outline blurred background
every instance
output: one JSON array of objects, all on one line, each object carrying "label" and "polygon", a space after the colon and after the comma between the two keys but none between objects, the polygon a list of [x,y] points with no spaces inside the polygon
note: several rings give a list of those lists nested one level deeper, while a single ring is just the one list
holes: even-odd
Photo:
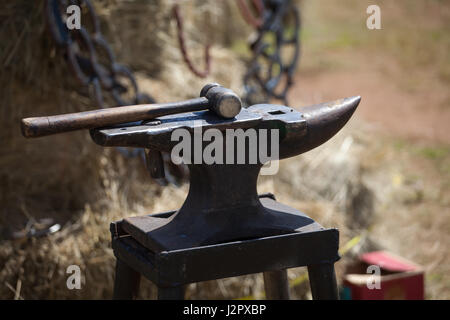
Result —
[{"label": "blurred background", "polygon": [[[356,95],[362,96],[361,104],[348,125],[333,139],[307,154],[281,162],[279,174],[260,178],[258,192],[273,192],[281,202],[303,211],[325,226],[340,228],[342,258],[336,265],[338,282],[341,283],[346,269],[361,253],[381,249],[391,251],[422,266],[425,271],[425,291],[427,299],[450,299],[450,191],[450,94],[450,2],[443,0],[376,0],[381,9],[381,30],[368,30],[366,8],[374,1],[358,0],[296,0],[301,12],[301,57],[289,95],[290,105],[294,108]],[[115,149],[104,149],[92,143],[87,130],[27,141],[20,133],[20,118],[94,109],[96,104],[70,73],[67,64],[48,31],[44,16],[44,1],[4,0],[0,2],[0,113],[0,138],[2,143],[0,162],[0,299],[107,299],[112,297],[115,260],[110,245],[109,223],[123,217],[175,210],[182,204],[189,188],[183,179],[173,179],[164,185],[151,179],[141,158],[125,157]],[[248,39],[255,30],[244,21],[235,1],[190,0],[177,1],[183,14],[187,46],[195,65],[203,66],[204,43],[211,41],[211,74],[204,80],[191,73],[182,59],[177,40],[176,25],[171,9],[175,1],[99,0],[94,3],[105,39],[110,43],[118,61],[133,70],[141,90],[161,102],[196,97],[205,82],[218,82],[242,94],[242,80],[250,54]],[[263,298],[264,288],[261,274],[189,285],[186,298],[197,299]],[[289,269],[293,298],[311,298],[304,268]],[[80,266],[83,276],[81,290],[68,290],[66,268],[74,264]],[[62,226],[57,232],[41,237],[29,235],[30,226],[51,221]],[[156,298],[156,289],[149,281],[143,280],[139,298]]]}]

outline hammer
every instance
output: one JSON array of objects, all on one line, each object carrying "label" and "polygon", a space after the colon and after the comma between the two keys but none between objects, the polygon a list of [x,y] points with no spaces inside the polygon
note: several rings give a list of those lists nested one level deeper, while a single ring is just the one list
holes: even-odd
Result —
[{"label": "hammer", "polygon": [[159,104],[147,104],[126,106],[59,115],[43,117],[35,117],[22,119],[21,124],[22,133],[26,138],[43,136],[82,129],[89,129],[142,120],[148,120],[167,115],[208,109],[223,118],[228,119],[233,118],[240,112],[242,105],[240,98],[231,90],[223,87],[216,83],[212,83],[204,86],[201,91],[200,98],[197,98],[179,102]]}]

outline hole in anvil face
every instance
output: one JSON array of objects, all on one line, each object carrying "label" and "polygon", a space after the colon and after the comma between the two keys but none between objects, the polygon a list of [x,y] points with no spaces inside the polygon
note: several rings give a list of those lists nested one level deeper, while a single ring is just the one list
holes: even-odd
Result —
[{"label": "hole in anvil face", "polygon": [[161,124],[161,121],[159,120],[150,120],[148,121],[143,121],[142,125],[143,123],[143,125],[152,126]]},{"label": "hole in anvil face", "polygon": [[277,110],[275,111],[268,112],[269,114],[274,115],[281,115],[286,113],[280,110]]}]

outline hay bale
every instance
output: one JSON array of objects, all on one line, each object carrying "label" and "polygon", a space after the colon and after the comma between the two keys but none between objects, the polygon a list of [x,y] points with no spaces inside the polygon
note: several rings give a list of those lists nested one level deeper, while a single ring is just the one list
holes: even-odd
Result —
[{"label": "hay bale", "polygon": [[[87,110],[95,107],[86,90],[73,77],[60,51],[54,44],[46,27],[44,16],[44,2],[33,2],[21,0],[6,3],[0,15],[4,22],[0,39],[5,46],[0,53],[0,61],[5,69],[0,76],[0,93],[2,97],[0,136],[3,142],[3,146],[0,171],[2,210],[0,214],[0,223],[11,223],[11,217],[15,217],[12,222],[22,224],[28,219],[23,211],[43,212],[47,215],[64,215],[64,211],[75,212],[83,210],[85,203],[91,203],[101,196],[103,189],[99,176],[100,160],[105,154],[104,150],[94,145],[85,131],[27,141],[19,133],[19,122],[22,117],[44,115]],[[170,4],[162,1],[100,1],[95,3],[105,38],[112,44],[118,60],[139,70],[138,81],[142,83],[143,91],[155,96],[161,102],[195,96],[206,81],[218,81],[236,88],[240,87],[241,64],[223,48],[217,47],[213,49],[214,63],[212,75],[207,79],[199,79],[190,74],[182,61],[175,35],[175,27],[171,19]],[[200,47],[196,39],[189,38],[195,26],[187,23],[186,35],[192,48],[193,59],[197,59]],[[194,3],[189,3],[184,6],[192,9]],[[236,64],[238,70],[229,69]],[[191,21],[188,14],[185,21]],[[188,89],[185,83],[191,83]]]},{"label": "hay bale", "polygon": [[[150,180],[141,159],[126,159],[113,149],[104,149],[93,144],[87,132],[77,132],[28,141],[20,135],[20,118],[95,109],[86,89],[73,79],[65,61],[46,28],[44,17],[44,1],[17,0],[3,3],[0,15],[2,20],[0,58],[2,69],[0,76],[1,113],[0,122],[0,138],[3,143],[0,160],[0,235],[8,235],[8,231],[22,229],[29,220],[51,217],[64,226],[62,230],[54,235],[39,239],[3,240],[0,246],[0,280],[7,285],[0,287],[0,298],[111,298],[114,269],[114,260],[110,247],[109,222],[128,216],[175,209],[182,204],[187,187],[179,188],[172,186],[163,189]],[[161,101],[195,96],[205,81],[212,80],[239,87],[240,65],[234,55],[228,55],[224,48],[215,48],[213,54],[217,59],[217,66],[209,80],[199,80],[190,75],[182,61],[174,35],[176,30],[170,16],[170,3],[163,1],[94,1],[101,22],[102,32],[115,51],[118,61],[139,70],[138,81],[144,90]],[[83,290],[67,290],[65,269],[71,264],[80,265],[84,276]],[[196,25],[186,24],[188,42],[195,60],[203,39],[192,37]],[[142,293],[143,298],[153,297],[153,286],[146,284]],[[238,71],[229,70],[237,61]],[[182,5],[193,7],[194,2]]]}]

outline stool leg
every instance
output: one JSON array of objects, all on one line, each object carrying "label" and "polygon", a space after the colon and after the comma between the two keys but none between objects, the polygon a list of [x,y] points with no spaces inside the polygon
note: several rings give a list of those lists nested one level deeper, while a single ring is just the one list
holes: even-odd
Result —
[{"label": "stool leg", "polygon": [[308,271],[311,290],[313,299],[316,300],[338,300],[338,295],[336,279],[335,275],[334,264],[326,263],[327,264],[312,265],[308,267]]},{"label": "stool leg", "polygon": [[266,295],[266,299],[271,300],[290,300],[289,291],[289,287],[287,275],[287,270],[278,270],[276,271],[268,271],[263,273],[265,290]]},{"label": "stool leg", "polygon": [[128,300],[135,299],[138,293],[140,278],[140,274],[123,262],[117,259],[116,264],[116,269],[114,287],[113,299]]},{"label": "stool leg", "polygon": [[182,286],[168,287],[158,287],[158,300],[184,300],[185,289],[184,285],[180,285]]}]

